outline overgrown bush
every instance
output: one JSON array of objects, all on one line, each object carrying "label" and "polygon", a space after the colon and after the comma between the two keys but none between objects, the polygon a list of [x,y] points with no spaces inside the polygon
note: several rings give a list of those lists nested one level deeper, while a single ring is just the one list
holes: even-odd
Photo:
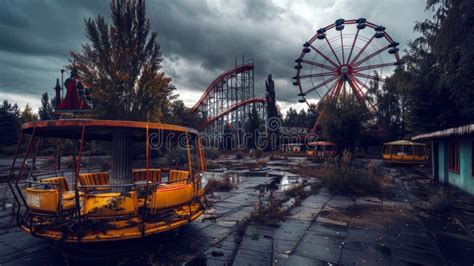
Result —
[{"label": "overgrown bush", "polygon": [[345,195],[356,195],[379,194],[381,191],[381,183],[379,179],[375,174],[373,168],[369,165],[367,169],[356,169],[351,163],[351,154],[349,151],[345,150],[342,157],[339,162],[334,165],[331,165],[325,162],[320,178],[323,185],[327,187],[333,193]]},{"label": "overgrown bush", "polygon": [[431,206],[431,211],[435,213],[442,214],[446,213],[450,211],[452,206],[452,202],[450,198],[446,193],[442,192],[438,192],[429,198],[429,202]]},{"label": "overgrown bush", "polygon": [[212,147],[210,148],[205,151],[206,155],[207,158],[210,159],[215,159],[219,158],[219,154],[220,154],[218,150],[215,148]]},{"label": "overgrown bush", "polygon": [[231,181],[230,177],[225,175],[222,179],[210,178],[207,185],[206,190],[207,193],[220,192],[227,192],[232,190],[236,187]]},{"label": "overgrown bush", "polygon": [[239,150],[239,152],[238,150],[235,154],[235,159],[239,160],[243,159],[245,155],[244,156],[244,152]]}]

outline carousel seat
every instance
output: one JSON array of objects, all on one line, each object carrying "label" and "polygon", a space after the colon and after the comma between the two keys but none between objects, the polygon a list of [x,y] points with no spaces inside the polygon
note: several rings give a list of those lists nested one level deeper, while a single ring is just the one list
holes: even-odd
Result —
[{"label": "carousel seat", "polygon": [[83,213],[89,217],[94,217],[98,218],[103,217],[114,217],[130,215],[136,215],[138,211],[138,205],[137,194],[135,191],[131,191],[125,194],[121,194],[120,192],[115,192],[92,194],[86,194],[84,201]]},{"label": "carousel seat", "polygon": [[187,203],[191,201],[193,197],[193,184],[168,184],[166,185],[162,185],[155,189],[152,193],[151,203],[151,207],[153,212],[159,210],[181,205]]},{"label": "carousel seat", "polygon": [[43,183],[53,184],[54,188],[59,189],[60,186],[62,192],[70,191],[66,180],[65,177],[61,176],[56,176],[54,177],[41,179],[40,182]]},{"label": "carousel seat", "polygon": [[75,203],[74,194],[71,193],[72,197],[67,197],[63,196],[61,203],[61,209],[59,209],[59,193],[57,189],[52,189],[34,188],[30,187],[26,189],[26,198],[27,206],[31,211],[35,213],[56,214],[59,210],[64,211],[69,211],[75,208]]},{"label": "carousel seat", "polygon": [[[149,180],[154,183],[158,183],[161,182],[161,169],[157,168],[150,168],[149,170],[148,168]],[[134,182],[147,180],[146,171],[146,169],[135,169],[134,168],[133,173]]]},{"label": "carousel seat", "polygon": [[175,170],[170,170],[169,175],[169,182],[175,184],[184,184],[188,183],[189,171]]},{"label": "carousel seat", "polygon": [[[79,180],[81,185],[84,186],[100,186],[109,185],[109,176],[107,172],[99,172],[95,173],[80,173],[79,176]],[[110,189],[110,187],[98,187],[91,189],[93,190],[97,190],[101,191]],[[88,190],[92,190],[90,189],[85,189]]]}]

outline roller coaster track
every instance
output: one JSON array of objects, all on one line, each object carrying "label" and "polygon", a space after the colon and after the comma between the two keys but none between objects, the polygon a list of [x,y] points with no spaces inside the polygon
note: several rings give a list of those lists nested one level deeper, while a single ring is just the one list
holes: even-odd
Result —
[{"label": "roller coaster track", "polygon": [[209,117],[208,119],[203,122],[199,128],[199,130],[201,130],[205,128],[220,118],[223,117],[233,111],[234,111],[243,106],[254,103],[266,103],[268,99],[262,98],[253,98],[237,103],[236,103],[224,110],[218,115],[213,117]]},{"label": "roller coaster track", "polygon": [[198,111],[200,106],[204,104],[206,99],[214,90],[220,83],[227,80],[232,77],[232,76],[249,70],[253,70],[255,68],[254,67],[253,63],[247,63],[235,67],[228,70],[222,73],[216,78],[211,83],[195,105],[192,108],[192,113],[194,113]]}]

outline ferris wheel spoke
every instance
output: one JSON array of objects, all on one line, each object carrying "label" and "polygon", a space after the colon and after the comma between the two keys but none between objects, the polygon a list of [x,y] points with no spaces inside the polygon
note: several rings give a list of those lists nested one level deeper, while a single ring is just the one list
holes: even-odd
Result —
[{"label": "ferris wheel spoke", "polygon": [[300,80],[302,77],[303,79],[306,78],[321,77],[330,76],[334,76],[336,75],[337,77],[337,72],[324,72],[326,73],[321,73],[313,74],[303,75],[299,76]]},{"label": "ferris wheel spoke", "polygon": [[[372,110],[373,111],[377,110],[371,101],[367,96],[368,95],[364,94],[362,90],[359,86],[360,85],[361,85],[367,89],[369,89],[365,86],[366,85],[361,83],[354,76],[353,83],[357,88],[365,100],[368,104],[368,108]],[[361,84],[358,84],[359,83]]]},{"label": "ferris wheel spoke", "polygon": [[336,59],[339,64],[340,66],[341,64],[341,60],[340,62],[339,58],[335,52],[331,44],[328,39],[329,38],[325,38],[326,41],[332,52]]},{"label": "ferris wheel spoke", "polygon": [[357,62],[354,63],[353,67],[356,67],[370,59],[381,53],[389,48],[390,46],[388,46],[388,45],[384,47],[367,56],[363,58]]},{"label": "ferris wheel spoke", "polygon": [[318,89],[324,86],[337,79],[339,77],[336,75],[331,78],[317,85],[305,92],[305,94],[309,94],[308,93]]},{"label": "ferris wheel spoke", "polygon": [[342,31],[339,31],[340,33],[341,46],[342,54],[342,62],[344,65],[345,59],[344,49],[344,45]]},{"label": "ferris wheel spoke", "polygon": [[361,73],[353,73],[354,76],[363,77],[363,78],[372,79],[372,80],[385,82],[385,79],[375,76],[365,74]]},{"label": "ferris wheel spoke", "polygon": [[348,82],[350,86],[351,87],[353,92],[357,99],[361,104],[365,104],[363,103],[364,99],[363,101],[363,96],[356,86],[355,85],[351,79],[349,79]]},{"label": "ferris wheel spoke", "polygon": [[337,69],[324,64],[318,63],[313,61],[305,60],[301,60],[301,63],[303,63],[319,67],[329,70],[336,72],[337,72]]},{"label": "ferris wheel spoke", "polygon": [[356,55],[352,61],[350,63],[351,65],[355,63],[360,56],[369,45],[375,37],[376,36],[372,36],[363,47]]},{"label": "ferris wheel spoke", "polygon": [[353,52],[353,50],[355,46],[355,44],[357,40],[359,33],[360,30],[358,28],[357,31],[353,41],[349,55],[347,59],[347,63],[349,63]]},{"label": "ferris wheel spoke", "polygon": [[372,65],[361,67],[353,68],[353,71],[356,72],[364,71],[374,69],[386,67],[391,66],[395,66],[399,64],[398,62],[390,62],[392,63],[388,63]]},{"label": "ferris wheel spoke", "polygon": [[311,48],[320,55],[327,61],[337,68],[338,68],[338,65],[327,56],[325,55],[320,51],[312,45],[310,45]]}]

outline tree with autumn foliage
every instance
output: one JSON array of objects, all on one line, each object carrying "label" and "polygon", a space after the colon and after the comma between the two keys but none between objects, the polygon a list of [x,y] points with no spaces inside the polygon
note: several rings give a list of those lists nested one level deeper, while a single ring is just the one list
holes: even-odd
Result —
[{"label": "tree with autumn foliage", "polygon": [[163,114],[167,113],[172,99],[176,98],[173,94],[174,87],[171,82],[171,78],[167,77],[161,70],[162,57],[159,44],[157,40],[157,32],[150,33],[150,21],[146,16],[145,0],[113,0],[110,4],[112,25],[108,25],[104,17],[100,15],[98,17],[85,20],[86,33],[89,42],[82,45],[82,50],[78,52],[71,52],[70,69],[77,69],[81,80],[92,88],[92,95],[94,107],[93,112],[97,118],[108,119],[151,121],[161,121]]}]

